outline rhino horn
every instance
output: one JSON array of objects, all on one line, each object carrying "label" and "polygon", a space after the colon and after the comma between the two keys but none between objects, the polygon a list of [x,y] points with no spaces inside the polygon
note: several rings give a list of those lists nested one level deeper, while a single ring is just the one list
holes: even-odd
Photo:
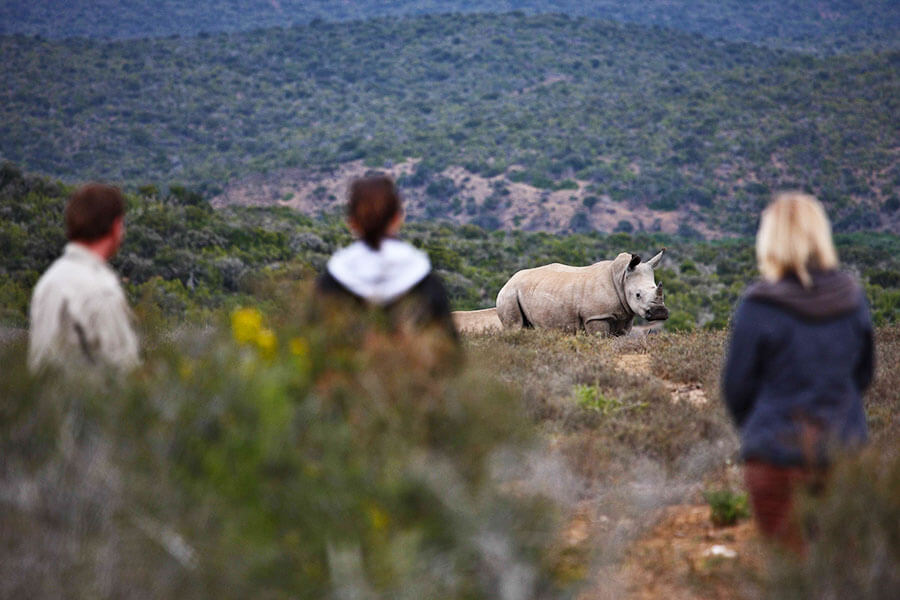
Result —
[{"label": "rhino horn", "polygon": [[632,270],[641,262],[641,258],[638,254],[633,254],[627,269]]},{"label": "rhino horn", "polygon": [[648,259],[647,263],[652,269],[656,269],[660,262],[665,251],[665,248],[662,248],[659,253],[649,260]]}]

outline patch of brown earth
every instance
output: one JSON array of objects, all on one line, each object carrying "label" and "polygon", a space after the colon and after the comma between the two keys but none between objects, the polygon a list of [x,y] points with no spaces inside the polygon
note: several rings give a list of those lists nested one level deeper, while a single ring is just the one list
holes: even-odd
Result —
[{"label": "patch of brown earth", "polygon": [[652,376],[651,366],[653,357],[649,354],[635,354],[623,354],[618,356],[615,363],[617,369],[633,375],[644,376]]},{"label": "patch of brown earth", "polygon": [[[669,391],[673,403],[686,402],[698,406],[707,404],[708,399],[701,385],[697,383],[685,384],[662,380],[663,384]],[[622,354],[616,360],[615,365],[617,369],[633,375],[654,377],[651,367],[653,358],[648,354]]]},{"label": "patch of brown earth", "polygon": [[[362,176],[371,169],[361,161],[353,161],[334,168],[315,171],[302,169],[287,169],[248,176],[228,184],[222,193],[210,200],[214,207],[230,205],[251,206],[288,206],[306,214],[314,215],[335,210],[346,203],[348,183],[354,178]],[[420,159],[409,159],[403,162],[377,169],[395,178],[412,173]]]},{"label": "patch of brown earth", "polygon": [[[620,563],[599,568],[590,578],[591,584],[578,596],[578,600],[605,600],[613,598],[624,598],[632,600],[695,600],[757,598],[766,563],[765,553],[754,525],[749,519],[728,527],[714,527],[710,520],[710,509],[707,505],[684,504],[665,507],[657,511],[651,527],[626,547]],[[613,524],[603,516],[592,520],[590,509],[576,509],[561,537],[574,555],[578,555],[587,540],[609,529]]]},{"label": "patch of brown earth", "polygon": [[663,598],[694,600],[700,598],[730,599],[754,596],[753,581],[757,581],[765,566],[765,557],[752,521],[746,520],[732,527],[716,527],[711,524],[709,507],[704,505],[677,505],[662,509],[656,525],[628,548],[622,572],[627,588],[626,598],[638,600]]},{"label": "patch of brown earth", "polygon": [[[404,188],[407,213],[414,219],[428,218],[429,213],[458,224],[470,223],[490,214],[502,228],[557,232],[572,231],[574,216],[581,215],[581,226],[601,232],[612,232],[626,222],[635,230],[676,233],[682,223],[687,223],[707,237],[718,237],[718,233],[709,228],[698,219],[695,207],[683,207],[675,211],[661,211],[625,202],[614,202],[608,195],[596,193],[587,181],[575,181],[577,189],[559,190],[545,190],[525,183],[512,181],[511,177],[520,167],[510,167],[506,173],[493,177],[485,177],[458,166],[451,166],[440,174],[453,181],[458,191],[455,197],[457,202],[440,207],[437,211],[427,209],[435,200],[426,196],[425,188]],[[288,206],[306,214],[314,215],[339,210],[345,204],[348,182],[370,170],[362,161],[355,161],[330,169],[316,170],[288,169],[250,176],[229,183],[221,194],[212,199],[213,206],[239,205],[248,206]],[[410,159],[378,169],[396,178],[411,174],[421,159]],[[588,196],[595,198],[590,208],[583,203]],[[484,207],[489,200],[494,207]]]},{"label": "patch of brown earth", "polygon": [[559,74],[548,74],[544,80],[532,86],[526,87],[514,92],[513,95],[524,95],[535,91],[541,88],[548,87],[556,83],[563,82],[569,82],[572,80],[571,76]]},{"label": "patch of brown earth", "polygon": [[701,385],[696,383],[690,384],[679,384],[664,380],[664,384],[670,393],[673,403],[685,402],[697,406],[707,405],[708,399]]}]

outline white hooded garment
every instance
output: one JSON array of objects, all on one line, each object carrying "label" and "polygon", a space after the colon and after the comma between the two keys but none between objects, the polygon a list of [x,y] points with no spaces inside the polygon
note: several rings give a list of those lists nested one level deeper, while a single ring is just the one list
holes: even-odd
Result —
[{"label": "white hooded garment", "polygon": [[126,371],[139,363],[139,347],[127,301],[116,273],[102,258],[80,244],[70,242],[64,252],[39,279],[34,291],[30,308],[29,349],[28,365],[32,371],[51,365],[68,370],[77,369],[86,365],[106,366]]},{"label": "white hooded garment", "polygon": [[422,281],[431,271],[430,260],[426,254],[407,243],[393,239],[384,239],[376,251],[362,241],[358,241],[338,251],[332,256],[327,265],[328,272],[349,291],[375,305],[384,306],[398,299]]}]

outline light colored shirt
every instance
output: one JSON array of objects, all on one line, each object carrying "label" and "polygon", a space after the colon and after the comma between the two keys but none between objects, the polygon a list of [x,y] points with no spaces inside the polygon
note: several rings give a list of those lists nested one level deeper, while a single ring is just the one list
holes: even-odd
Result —
[{"label": "light colored shirt", "polygon": [[39,279],[34,291],[30,308],[29,352],[29,368],[33,371],[46,366],[54,366],[69,370],[82,368],[86,365],[111,367],[123,371],[131,369],[139,364],[139,344],[132,323],[132,315],[118,277],[114,270],[99,256],[80,244],[68,243],[64,252]]}]

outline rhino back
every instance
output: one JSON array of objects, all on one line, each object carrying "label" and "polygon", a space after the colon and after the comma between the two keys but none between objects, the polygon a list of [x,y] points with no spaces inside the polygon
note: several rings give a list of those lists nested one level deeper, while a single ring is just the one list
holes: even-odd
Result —
[{"label": "rhino back", "polygon": [[520,271],[513,276],[498,296],[498,308],[505,302],[518,301],[530,322],[535,326],[556,328],[574,331],[582,326],[582,318],[607,310],[619,301],[611,284],[610,273],[612,261],[604,261],[585,267],[574,267],[557,263]]}]

